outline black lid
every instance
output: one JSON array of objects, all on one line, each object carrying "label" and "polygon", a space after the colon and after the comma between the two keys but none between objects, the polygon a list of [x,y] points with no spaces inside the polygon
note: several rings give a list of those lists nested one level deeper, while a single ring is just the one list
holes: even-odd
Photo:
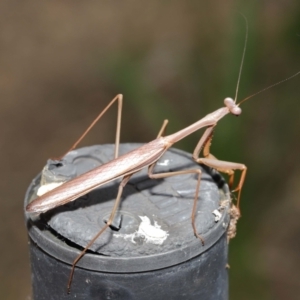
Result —
[{"label": "black lid", "polygon": [[[147,168],[135,174],[130,180],[123,191],[121,204],[114,222],[114,229],[108,228],[90,248],[90,252],[85,254],[83,258],[78,262],[77,266],[87,269],[108,272],[128,273],[133,272],[140,272],[159,269],[177,264],[188,260],[202,253],[215,244],[226,231],[229,223],[229,213],[230,199],[227,185],[217,172],[208,168],[203,168],[194,162],[190,154],[176,149],[171,148],[159,161],[154,169],[154,173],[196,168],[201,168],[203,172],[200,189],[196,220],[196,226],[205,243],[204,247],[198,238],[194,235],[191,223],[191,214],[197,179],[194,174],[188,174],[157,180],[150,179],[147,175]],[[120,180],[116,180],[97,189],[71,203],[54,209],[37,217],[26,214],[30,237],[48,254],[71,265],[80,251],[100,230],[109,216],[116,196]],[[55,182],[67,178],[77,176],[112,159],[114,150],[114,145],[96,145],[75,150],[71,152],[59,163],[49,160],[43,172],[43,182]],[[25,205],[36,197],[36,192],[40,185],[41,174],[31,184],[26,194]],[[120,155],[136,148],[142,144],[120,144]]]}]

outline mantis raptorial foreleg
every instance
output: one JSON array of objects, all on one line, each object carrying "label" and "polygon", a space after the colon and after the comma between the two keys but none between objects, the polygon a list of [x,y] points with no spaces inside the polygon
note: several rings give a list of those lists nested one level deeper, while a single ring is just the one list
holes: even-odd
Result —
[{"label": "mantis raptorial foreleg", "polygon": [[[213,136],[213,133],[214,127],[211,127],[207,129],[207,134],[209,134],[209,135],[203,147],[203,154],[204,158],[217,160],[217,158],[211,153],[210,152],[210,148]],[[228,175],[229,177],[228,181],[229,189],[232,190],[234,182],[234,170],[230,169],[226,169],[222,170],[217,170]]]},{"label": "mantis raptorial foreleg", "polygon": [[[219,160],[214,156],[210,152],[210,148],[213,132],[215,126],[211,126],[206,129],[203,135],[197,145],[193,153],[193,157],[196,162],[202,164],[206,165],[217,170],[218,171],[229,175],[229,185],[231,190],[234,178],[234,170],[241,170],[241,176],[238,184],[236,188],[230,192],[238,192],[237,203],[237,207],[239,210],[241,192],[245,179],[246,175],[247,167],[243,164]],[[203,152],[204,158],[199,158],[200,151],[203,147]]]}]

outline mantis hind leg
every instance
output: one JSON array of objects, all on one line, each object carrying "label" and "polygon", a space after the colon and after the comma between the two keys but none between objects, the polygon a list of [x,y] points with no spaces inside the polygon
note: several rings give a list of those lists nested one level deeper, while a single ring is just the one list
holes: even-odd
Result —
[{"label": "mantis hind leg", "polygon": [[158,173],[154,174],[153,170],[156,164],[156,162],[148,167],[148,176],[153,179],[157,179],[186,174],[193,173],[197,175],[197,181],[195,195],[193,203],[192,213],[191,215],[192,225],[194,232],[195,236],[200,239],[203,246],[204,246],[204,239],[198,234],[197,229],[195,223],[195,216],[197,208],[198,197],[200,188],[200,184],[202,172],[200,169],[194,169],[178,171],[162,173]]},{"label": "mantis hind leg", "polygon": [[115,148],[114,158],[118,158],[120,139],[121,119],[122,109],[123,99],[123,95],[119,94],[113,99],[109,103],[100,113],[88,127],[84,132],[79,138],[66,153],[57,159],[59,160],[69,152],[76,148],[77,146],[83,139],[99,120],[113,104],[114,102],[118,101],[117,125],[116,127]]},{"label": "mantis hind leg", "polygon": [[118,193],[112,210],[109,218],[105,225],[93,238],[76,258],[73,262],[71,270],[67,287],[67,292],[69,295],[72,281],[74,273],[75,267],[79,260],[83,257],[86,252],[91,246],[103,233],[112,223],[115,216],[115,214],[119,206],[121,200],[121,196],[124,188],[127,183],[132,175],[133,174],[131,174],[124,177],[123,178],[120,184],[118,189]]},{"label": "mantis hind leg", "polygon": [[[195,217],[197,206],[198,197],[200,188],[201,177],[202,173],[200,169],[194,169],[178,171],[171,172],[159,173],[153,174],[153,170],[157,162],[155,162],[148,167],[148,174],[149,178],[154,179],[158,179],[163,178],[180,175],[192,173],[197,174],[197,181],[195,195],[193,203],[193,205],[191,217],[193,230],[196,237],[199,238],[203,246],[204,246],[204,239],[198,234],[197,229],[195,223]],[[168,122],[168,120],[164,120],[163,124],[157,136],[157,138],[161,137],[164,135]]]}]

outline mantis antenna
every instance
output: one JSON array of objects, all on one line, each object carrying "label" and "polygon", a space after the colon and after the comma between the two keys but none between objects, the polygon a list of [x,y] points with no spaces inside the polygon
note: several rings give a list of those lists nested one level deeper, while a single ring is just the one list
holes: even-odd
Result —
[{"label": "mantis antenna", "polygon": [[238,106],[247,100],[267,90],[282,83],[291,79],[295,77],[300,74],[300,71],[298,71],[298,72],[291,76],[278,82],[271,85],[247,97],[241,101],[237,104]]},{"label": "mantis antenna", "polygon": [[237,83],[235,97],[234,102],[235,104],[237,99],[239,87],[241,75],[242,70],[244,62],[244,60],[246,49],[248,37],[248,22],[246,17],[241,13],[240,13],[243,18],[244,18],[246,26],[246,33],[245,38],[243,51],[242,58],[239,71],[238,79]]},{"label": "mantis antenna", "polygon": [[[246,49],[248,38],[248,23],[247,19],[243,14],[239,12],[242,17],[244,18],[246,26],[246,33],[245,37],[244,46],[241,63],[240,66],[237,84],[234,102],[235,104],[237,99],[239,87],[241,77],[242,67],[243,69],[244,60]],[[247,100],[269,89],[280,84],[293,78],[300,74],[300,71],[298,71],[298,72],[291,76],[278,82],[271,85],[249,96],[244,99],[237,104],[237,106],[238,106]]]}]

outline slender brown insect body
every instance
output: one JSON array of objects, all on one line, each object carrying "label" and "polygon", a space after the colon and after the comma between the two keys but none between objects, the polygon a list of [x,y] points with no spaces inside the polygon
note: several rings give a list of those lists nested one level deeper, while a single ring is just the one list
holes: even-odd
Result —
[{"label": "slender brown insect body", "polygon": [[[43,213],[53,208],[70,202],[86,194],[92,190],[120,177],[131,175],[145,167],[153,164],[175,143],[195,131],[203,127],[213,126],[224,116],[229,113],[232,108],[236,110],[238,108],[233,105],[233,99],[227,98],[225,102],[228,106],[220,109],[208,115],[202,119],[186,128],[174,134],[164,137],[160,137],[146,144],[139,148],[134,150],[111,161],[92,170],[61,185],[36,199],[26,206],[26,211],[28,212]],[[194,153],[194,158],[197,160],[198,153]]]},{"label": "slender brown insect body", "polygon": [[[86,194],[92,190],[118,178],[132,174],[149,165],[148,161],[157,161],[167,149],[163,140],[163,138],[159,138],[143,146],[98,167],[61,185],[38,198],[29,204],[26,208],[27,212],[43,213],[53,208],[75,200],[81,196]],[[127,168],[131,163],[131,169]]]}]

